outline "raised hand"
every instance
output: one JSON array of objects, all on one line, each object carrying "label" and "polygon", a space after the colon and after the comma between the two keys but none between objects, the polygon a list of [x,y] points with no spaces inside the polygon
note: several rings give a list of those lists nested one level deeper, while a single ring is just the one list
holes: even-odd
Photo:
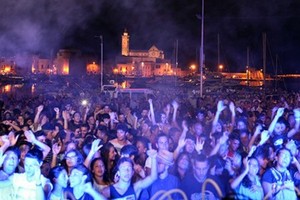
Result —
[{"label": "raised hand", "polygon": [[188,130],[187,122],[184,120],[183,122],[182,120],[182,125],[183,131],[187,132]]},{"label": "raised hand", "polygon": [[205,140],[200,139],[202,138],[197,138],[195,148],[198,153],[202,150],[205,142]]},{"label": "raised hand", "polygon": [[58,107],[55,107],[54,110],[56,113],[60,113],[58,112],[60,111]]},{"label": "raised hand", "polygon": [[100,139],[97,139],[93,141],[92,144],[90,152],[94,154],[104,145],[99,145],[101,141]]},{"label": "raised hand", "polygon": [[223,102],[224,101],[220,100],[217,105],[217,111],[219,112],[223,111],[226,107]]},{"label": "raised hand", "polygon": [[179,106],[178,101],[177,103],[174,99],[172,102],[172,105],[174,109],[178,109]]},{"label": "raised hand", "polygon": [[54,143],[52,147],[52,152],[54,155],[58,155],[61,150],[61,146],[59,145],[57,144],[59,143]]},{"label": "raised hand", "polygon": [[230,108],[231,113],[235,113],[235,106],[233,102],[231,101],[229,105],[229,110]]},{"label": "raised hand", "polygon": [[248,157],[245,157],[243,160],[243,164],[245,169],[244,169],[247,173],[249,170],[249,164],[250,160],[249,162]]},{"label": "raised hand", "polygon": [[268,131],[266,130],[264,130],[261,134],[261,139],[258,145],[258,146],[262,145],[268,140],[270,136]]},{"label": "raised hand", "polygon": [[36,139],[32,131],[30,130],[26,130],[28,131],[24,131],[24,134],[28,142],[29,142],[33,143]]},{"label": "raised hand", "polygon": [[156,158],[157,154],[157,151],[153,149],[151,149],[147,151],[147,155],[151,158]]},{"label": "raised hand", "polygon": [[251,157],[255,150],[256,150],[256,146],[252,146],[249,152],[247,157]]},{"label": "raised hand", "polygon": [[37,111],[40,112],[44,109],[44,105],[40,105],[37,107]]},{"label": "raised hand", "polygon": [[278,109],[276,115],[277,116],[279,117],[283,115],[284,111],[285,108],[281,108],[283,107],[279,108]]}]

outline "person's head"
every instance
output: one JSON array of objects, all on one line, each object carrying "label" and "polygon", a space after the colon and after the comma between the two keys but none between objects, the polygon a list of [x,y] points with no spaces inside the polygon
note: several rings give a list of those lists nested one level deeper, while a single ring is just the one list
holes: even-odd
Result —
[{"label": "person's head", "polygon": [[146,133],[151,130],[152,122],[151,124],[150,120],[145,120],[142,125],[142,132],[145,133]]},{"label": "person's head", "polygon": [[156,144],[156,148],[157,146],[158,151],[163,150],[168,150],[169,146],[168,136],[166,135],[167,134],[161,133],[157,135]]},{"label": "person's head", "polygon": [[89,126],[90,124],[90,126],[95,124],[96,121],[94,115],[89,115],[87,118],[87,122]]},{"label": "person's head", "polygon": [[81,153],[77,150],[76,149],[72,149],[72,150],[66,152],[65,154],[65,158],[67,166],[67,167],[72,168],[78,165],[83,163],[83,157]]},{"label": "person's head", "polygon": [[248,146],[248,145],[250,141],[250,135],[248,131],[248,130],[243,129],[245,130],[240,130],[240,141],[243,146]]},{"label": "person's head", "polygon": [[277,160],[276,167],[278,167],[284,169],[285,169],[290,165],[293,158],[293,156],[289,149],[288,149],[284,147],[285,148],[279,148],[281,149],[277,150],[276,157],[276,162]]},{"label": "person's head", "polygon": [[22,141],[22,143],[21,141],[19,145],[20,153],[21,153],[20,155],[20,159],[23,163],[25,159],[25,157],[27,153],[31,148],[32,147],[31,143],[30,143],[26,141]]},{"label": "person's head", "polygon": [[138,154],[138,150],[137,147],[131,144],[128,145],[126,145],[121,148],[120,152],[120,156],[123,157],[127,157],[132,159],[133,161],[134,159]]},{"label": "person's head", "polygon": [[34,133],[37,140],[43,143],[47,142],[46,141],[46,135],[44,131],[43,130],[39,130],[41,131],[38,131]]},{"label": "person's head", "polygon": [[118,121],[121,123],[125,123],[126,121],[126,119],[125,114],[121,113],[119,113],[118,116]]},{"label": "person's head", "polygon": [[97,129],[96,134],[97,138],[98,138],[105,142],[108,140],[108,134],[107,127],[103,126],[99,126]]},{"label": "person's head", "polygon": [[28,151],[25,157],[24,164],[25,173],[27,177],[33,177],[35,174],[37,168],[40,168],[43,162],[43,153],[39,150],[37,149],[33,149]]},{"label": "person's head", "polygon": [[132,177],[134,173],[134,168],[133,170],[134,165],[132,160],[131,159],[126,157],[121,157],[123,158],[120,158],[116,166],[117,172],[116,171],[116,176],[118,176],[120,181],[129,182],[130,182]]},{"label": "person's head", "polygon": [[198,123],[195,123],[193,127],[194,127],[194,129],[195,135],[199,136],[204,133],[204,125],[200,122],[196,122]]},{"label": "person's head", "polygon": [[196,116],[197,120],[201,122],[205,120],[206,114],[205,110],[199,110],[198,112],[197,110]]},{"label": "person's head", "polygon": [[193,159],[193,172],[194,176],[197,180],[199,182],[204,182],[204,181],[206,178],[210,167],[209,162],[207,158],[204,154],[202,154],[195,156]]},{"label": "person's head", "polygon": [[79,164],[81,165],[78,165],[73,168],[72,167],[71,173],[69,177],[70,187],[74,188],[75,187],[83,187],[84,184],[92,181],[92,177],[88,168],[86,168],[83,164]]},{"label": "person's head", "polygon": [[237,124],[236,128],[239,130],[249,129],[248,128],[248,124],[246,119],[242,118],[241,118],[237,120]]},{"label": "person's head", "polygon": [[193,135],[189,133],[187,134],[185,140],[186,138],[185,151],[190,154],[194,152],[195,148],[196,141],[196,137]]},{"label": "person's head", "polygon": [[126,140],[126,133],[128,132],[128,128],[126,124],[118,124],[116,128],[117,132],[117,138],[119,141],[123,141]]},{"label": "person's head", "polygon": [[234,130],[229,136],[229,148],[230,150],[236,152],[240,145],[240,139],[239,132],[238,130]]},{"label": "person's head", "polygon": [[248,160],[249,164],[249,170],[248,174],[250,174],[252,176],[258,175],[257,174],[259,170],[259,164],[258,160],[254,157],[250,157]]},{"label": "person's head", "polygon": [[185,152],[183,152],[179,154],[176,160],[175,165],[178,168],[182,170],[189,171],[189,170],[192,166],[191,161],[189,155]]},{"label": "person's head", "polygon": [[20,151],[17,147],[13,147],[11,146],[5,151],[4,155],[6,155],[6,156],[3,162],[2,167],[3,171],[7,174],[10,175],[14,173],[17,166],[19,162],[20,156]]},{"label": "person's head", "polygon": [[77,145],[78,146],[77,142],[73,141],[70,141],[66,143],[66,152],[76,149],[77,149]]},{"label": "person's head", "polygon": [[109,143],[104,144],[102,148],[101,149],[101,156],[105,161],[107,163],[113,161],[115,161],[116,160],[117,152],[113,144],[112,144],[108,142]]},{"label": "person's head", "polygon": [[82,135],[83,138],[86,136],[89,130],[89,128],[87,124],[82,124],[80,127],[80,131]]},{"label": "person's head", "polygon": [[96,177],[104,177],[106,170],[105,164],[103,158],[96,158],[92,160],[91,165],[91,171],[93,176]]},{"label": "person's head", "polygon": [[149,140],[145,137],[140,136],[139,138],[138,136],[135,142],[135,146],[136,146],[138,150],[138,154],[140,155],[146,153],[146,152],[148,149]]},{"label": "person's head", "polygon": [[266,169],[267,165],[269,161],[269,146],[265,145],[262,145],[257,148],[253,154],[253,158],[254,156],[258,161],[259,165],[261,169]]},{"label": "person's head", "polygon": [[143,109],[141,113],[141,117],[144,118],[146,118],[148,115],[148,110],[147,109]]},{"label": "person's head", "polygon": [[160,115],[160,119],[161,123],[167,123],[168,122],[167,115],[165,113],[161,113]]},{"label": "person's head", "polygon": [[75,123],[79,123],[81,119],[81,114],[79,112],[75,112],[72,117],[72,118],[74,122]]},{"label": "person's head", "polygon": [[68,176],[66,171],[64,167],[60,166],[55,166],[57,167],[52,168],[49,173],[49,179],[55,188],[58,185],[63,188],[66,188],[67,186],[68,180]]},{"label": "person's head", "polygon": [[285,131],[287,126],[287,122],[284,117],[280,117],[277,121],[275,125],[274,132],[275,135],[282,135]]}]

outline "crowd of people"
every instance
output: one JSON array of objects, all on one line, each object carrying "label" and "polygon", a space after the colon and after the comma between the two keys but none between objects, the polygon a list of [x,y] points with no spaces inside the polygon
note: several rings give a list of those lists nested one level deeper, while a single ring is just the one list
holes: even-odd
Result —
[{"label": "crowd of people", "polygon": [[201,98],[197,95],[190,97],[183,89],[162,89],[150,95],[142,95],[134,98],[125,95],[111,96],[107,93],[89,94],[88,99],[81,103],[81,96],[73,96],[60,94],[52,96],[41,94],[37,96],[18,99],[6,96],[1,99],[0,152],[0,199],[48,199],[52,200],[75,199],[81,200],[96,199],[192,199],[221,199],[225,198],[240,199],[297,199],[300,183],[300,93],[283,93],[279,95],[260,95],[260,93],[242,94],[227,94],[207,95]]}]

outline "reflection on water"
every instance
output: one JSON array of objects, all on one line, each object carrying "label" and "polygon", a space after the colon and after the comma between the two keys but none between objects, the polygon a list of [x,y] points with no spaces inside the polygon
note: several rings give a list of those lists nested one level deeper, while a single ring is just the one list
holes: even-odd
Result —
[{"label": "reflection on water", "polygon": [[[86,89],[81,85],[76,84],[78,83],[70,83],[68,80],[66,83],[62,84],[61,83],[58,85],[54,83],[32,83],[16,84],[12,84],[0,85],[0,95],[2,96],[4,95],[9,96],[20,97],[33,96],[41,94],[52,94],[59,93],[63,91],[65,93],[72,92],[70,91],[72,88],[75,89],[75,87],[79,88],[83,90]],[[128,88],[132,85],[130,81],[125,81],[121,83],[118,85],[122,88]]]}]

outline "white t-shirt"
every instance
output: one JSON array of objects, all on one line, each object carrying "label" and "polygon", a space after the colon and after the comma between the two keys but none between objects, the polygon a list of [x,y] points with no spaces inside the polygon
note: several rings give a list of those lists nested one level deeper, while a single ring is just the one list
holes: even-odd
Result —
[{"label": "white t-shirt", "polygon": [[[35,180],[30,182],[27,180],[26,175],[25,173],[20,173],[22,174],[16,173],[13,175],[12,182],[15,193],[15,198],[16,200],[33,199],[33,200],[36,199],[36,188],[37,188]],[[44,188],[45,185],[48,184],[50,185],[52,191],[52,185],[49,180],[42,175],[41,174],[41,179],[42,187]]]}]

